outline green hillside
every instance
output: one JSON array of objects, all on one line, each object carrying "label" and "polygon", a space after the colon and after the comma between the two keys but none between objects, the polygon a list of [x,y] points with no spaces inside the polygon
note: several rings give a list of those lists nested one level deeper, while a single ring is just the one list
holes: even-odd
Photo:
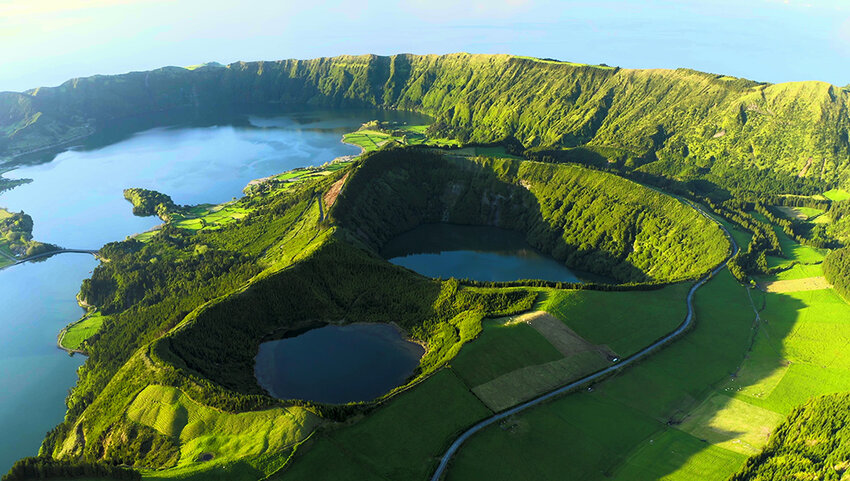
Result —
[{"label": "green hillside", "polygon": [[402,55],[384,57],[371,55],[268,62],[233,63],[225,68],[210,66],[191,69],[168,67],[152,71],[74,79],[58,87],[0,94],[0,155],[12,156],[65,143],[86,136],[113,119],[147,113],[177,110],[217,112],[245,109],[258,105],[349,107],[373,106],[417,111],[435,116],[432,133],[466,142],[494,142],[511,135],[528,147],[570,148],[582,145],[603,159],[631,168],[689,179],[699,178],[729,187],[817,194],[815,187],[848,187],[849,121],[847,114],[848,91],[819,81],[772,85],[689,70],[635,70],[572,64],[501,55]]}]

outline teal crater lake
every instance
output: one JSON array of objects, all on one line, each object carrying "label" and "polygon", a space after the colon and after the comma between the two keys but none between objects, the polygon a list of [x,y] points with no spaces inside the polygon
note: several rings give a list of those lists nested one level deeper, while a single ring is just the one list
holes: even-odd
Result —
[{"label": "teal crater lake", "polygon": [[521,233],[496,227],[446,224],[425,224],[391,239],[381,250],[382,256],[394,264],[405,267],[428,277],[468,279],[482,281],[502,282],[526,279],[536,279],[558,282],[583,282],[562,263],[535,250],[525,239]]},{"label": "teal crater lake", "polygon": [[330,325],[310,330],[291,337],[262,343],[255,361],[255,374],[259,384],[273,396],[280,399],[299,399],[332,404],[372,400],[405,383],[415,371],[424,352],[423,347],[406,339],[398,328],[389,324],[359,324],[343,325]]}]

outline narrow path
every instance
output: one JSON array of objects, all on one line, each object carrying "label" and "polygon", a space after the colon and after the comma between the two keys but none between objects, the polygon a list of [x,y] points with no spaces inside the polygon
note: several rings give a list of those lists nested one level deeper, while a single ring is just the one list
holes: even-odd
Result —
[{"label": "narrow path", "polygon": [[633,355],[623,359],[616,364],[563,386],[557,389],[485,419],[476,424],[456,438],[442,457],[440,463],[430,481],[439,481],[445,473],[449,463],[452,458],[464,442],[479,431],[504,419],[568,392],[574,389],[622,369],[646,357],[654,351],[676,338],[684,332],[692,325],[694,317],[693,298],[696,291],[715,275],[725,268],[729,260],[738,253],[739,247],[726,228],[697,205],[688,201],[684,201],[702,215],[716,224],[721,228],[732,246],[732,252],[716,267],[693,285],[689,291],[686,300],[688,310],[685,319],[676,330]]},{"label": "narrow path", "polygon": [[14,263],[1,267],[0,270],[2,270],[10,267],[28,262],[34,260],[58,254],[67,253],[77,253],[88,254],[96,256],[99,251],[97,250],[75,249],[58,249],[55,250],[31,256],[21,259],[14,259]]}]

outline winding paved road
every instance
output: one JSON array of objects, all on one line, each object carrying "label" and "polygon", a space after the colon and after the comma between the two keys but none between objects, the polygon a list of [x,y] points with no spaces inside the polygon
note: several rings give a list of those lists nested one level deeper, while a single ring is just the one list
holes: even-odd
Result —
[{"label": "winding paved road", "polygon": [[609,367],[563,386],[557,389],[485,419],[476,424],[460,435],[450,446],[443,456],[437,469],[431,478],[431,481],[439,481],[444,474],[449,462],[462,444],[472,436],[486,427],[525,410],[624,368],[641,360],[657,349],[676,338],[688,329],[694,321],[693,297],[696,291],[710,279],[724,268],[729,260],[738,253],[739,247],[726,228],[697,205],[688,201],[683,201],[695,209],[703,216],[715,223],[721,228],[732,246],[732,251],[729,256],[709,273],[694,284],[689,291],[686,300],[688,312],[684,321],[677,329],[649,346]]},{"label": "winding paved road", "polygon": [[58,249],[55,250],[31,256],[21,259],[13,259],[15,262],[6,266],[0,267],[0,270],[34,260],[41,258],[47,257],[58,254],[65,253],[78,253],[96,255],[100,251],[96,250],[74,249]]}]

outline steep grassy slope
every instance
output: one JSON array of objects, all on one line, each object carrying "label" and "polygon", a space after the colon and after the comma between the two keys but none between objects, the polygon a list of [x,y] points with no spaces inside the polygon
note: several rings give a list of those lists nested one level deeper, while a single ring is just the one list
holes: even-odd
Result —
[{"label": "steep grassy slope", "polygon": [[730,176],[751,183],[754,175],[739,170],[771,168],[774,173],[760,172],[755,177],[794,179],[798,176],[828,184],[847,185],[850,121],[847,114],[848,91],[818,81],[772,85],[686,70],[635,70],[539,61],[503,55],[454,54],[442,56],[346,56],[305,60],[242,63],[187,69],[169,67],[153,71],[75,79],[55,88],[41,88],[22,93],[0,93],[0,154],[13,155],[65,142],[91,132],[112,119],[178,108],[219,111],[253,104],[318,105],[333,107],[374,106],[414,110],[436,116],[432,131],[468,142],[491,142],[513,135],[527,146],[573,147],[583,145],[602,156],[636,167],[651,162],[648,170],[728,184]]}]

